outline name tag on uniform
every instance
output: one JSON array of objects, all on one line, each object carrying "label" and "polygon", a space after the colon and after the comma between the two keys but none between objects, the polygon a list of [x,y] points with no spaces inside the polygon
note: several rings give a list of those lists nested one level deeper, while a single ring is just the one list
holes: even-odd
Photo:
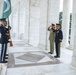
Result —
[{"label": "name tag on uniform", "polygon": [[59,33],[59,31],[56,32]]}]

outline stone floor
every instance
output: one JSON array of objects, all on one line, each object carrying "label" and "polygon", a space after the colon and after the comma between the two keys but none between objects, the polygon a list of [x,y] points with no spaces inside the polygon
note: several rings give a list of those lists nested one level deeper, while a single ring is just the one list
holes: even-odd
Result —
[{"label": "stone floor", "polygon": [[22,43],[24,42],[19,41],[15,41],[14,44],[14,46],[13,47],[9,47],[9,53],[8,51],[9,55],[9,63],[7,64],[0,64],[0,75],[6,75],[4,74],[9,75],[67,75],[65,74],[72,75],[76,75],[76,68],[71,65],[72,57],[72,51],[71,51],[67,49],[61,48],[61,57],[56,59],[54,57],[55,53],[55,51],[53,55],[48,54],[48,51],[47,50],[43,50],[37,47],[34,47],[30,45],[26,44]]},{"label": "stone floor", "polygon": [[61,62],[59,60],[54,58],[54,57],[50,55],[46,52],[42,51],[31,51],[29,52],[15,53],[13,53],[9,54],[9,57],[8,68],[23,67],[30,66],[34,66],[43,65],[47,65],[58,64]]}]

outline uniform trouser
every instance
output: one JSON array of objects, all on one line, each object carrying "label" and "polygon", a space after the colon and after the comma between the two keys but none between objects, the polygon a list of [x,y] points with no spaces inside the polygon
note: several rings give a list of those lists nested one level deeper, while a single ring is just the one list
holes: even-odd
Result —
[{"label": "uniform trouser", "polygon": [[56,52],[56,56],[60,56],[60,42],[58,43],[55,42]]},{"label": "uniform trouser", "polygon": [[7,43],[3,44],[2,43],[1,54],[1,61],[4,62],[5,60],[7,49]]},{"label": "uniform trouser", "polygon": [[51,42],[50,40],[50,52],[53,53],[54,51],[54,42]]}]

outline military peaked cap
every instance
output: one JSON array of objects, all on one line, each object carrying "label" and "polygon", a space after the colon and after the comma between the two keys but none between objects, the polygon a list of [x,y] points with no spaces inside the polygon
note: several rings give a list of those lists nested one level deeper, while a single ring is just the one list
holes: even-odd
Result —
[{"label": "military peaked cap", "polygon": [[56,26],[60,26],[61,25],[57,23]]}]

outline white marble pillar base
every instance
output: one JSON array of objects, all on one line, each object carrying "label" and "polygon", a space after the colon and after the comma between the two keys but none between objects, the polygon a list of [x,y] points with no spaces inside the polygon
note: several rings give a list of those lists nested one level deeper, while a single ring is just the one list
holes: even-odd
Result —
[{"label": "white marble pillar base", "polygon": [[76,67],[76,56],[73,56],[72,61],[72,65]]},{"label": "white marble pillar base", "polygon": [[7,68],[7,64],[0,64],[0,75],[6,75]]},{"label": "white marble pillar base", "polygon": [[67,47],[65,48],[72,50],[73,50],[73,46],[71,44]]},{"label": "white marble pillar base", "polygon": [[46,45],[39,43],[38,46],[40,48],[46,50]]},{"label": "white marble pillar base", "polygon": [[25,43],[29,43],[28,39],[23,39],[22,41]]}]

